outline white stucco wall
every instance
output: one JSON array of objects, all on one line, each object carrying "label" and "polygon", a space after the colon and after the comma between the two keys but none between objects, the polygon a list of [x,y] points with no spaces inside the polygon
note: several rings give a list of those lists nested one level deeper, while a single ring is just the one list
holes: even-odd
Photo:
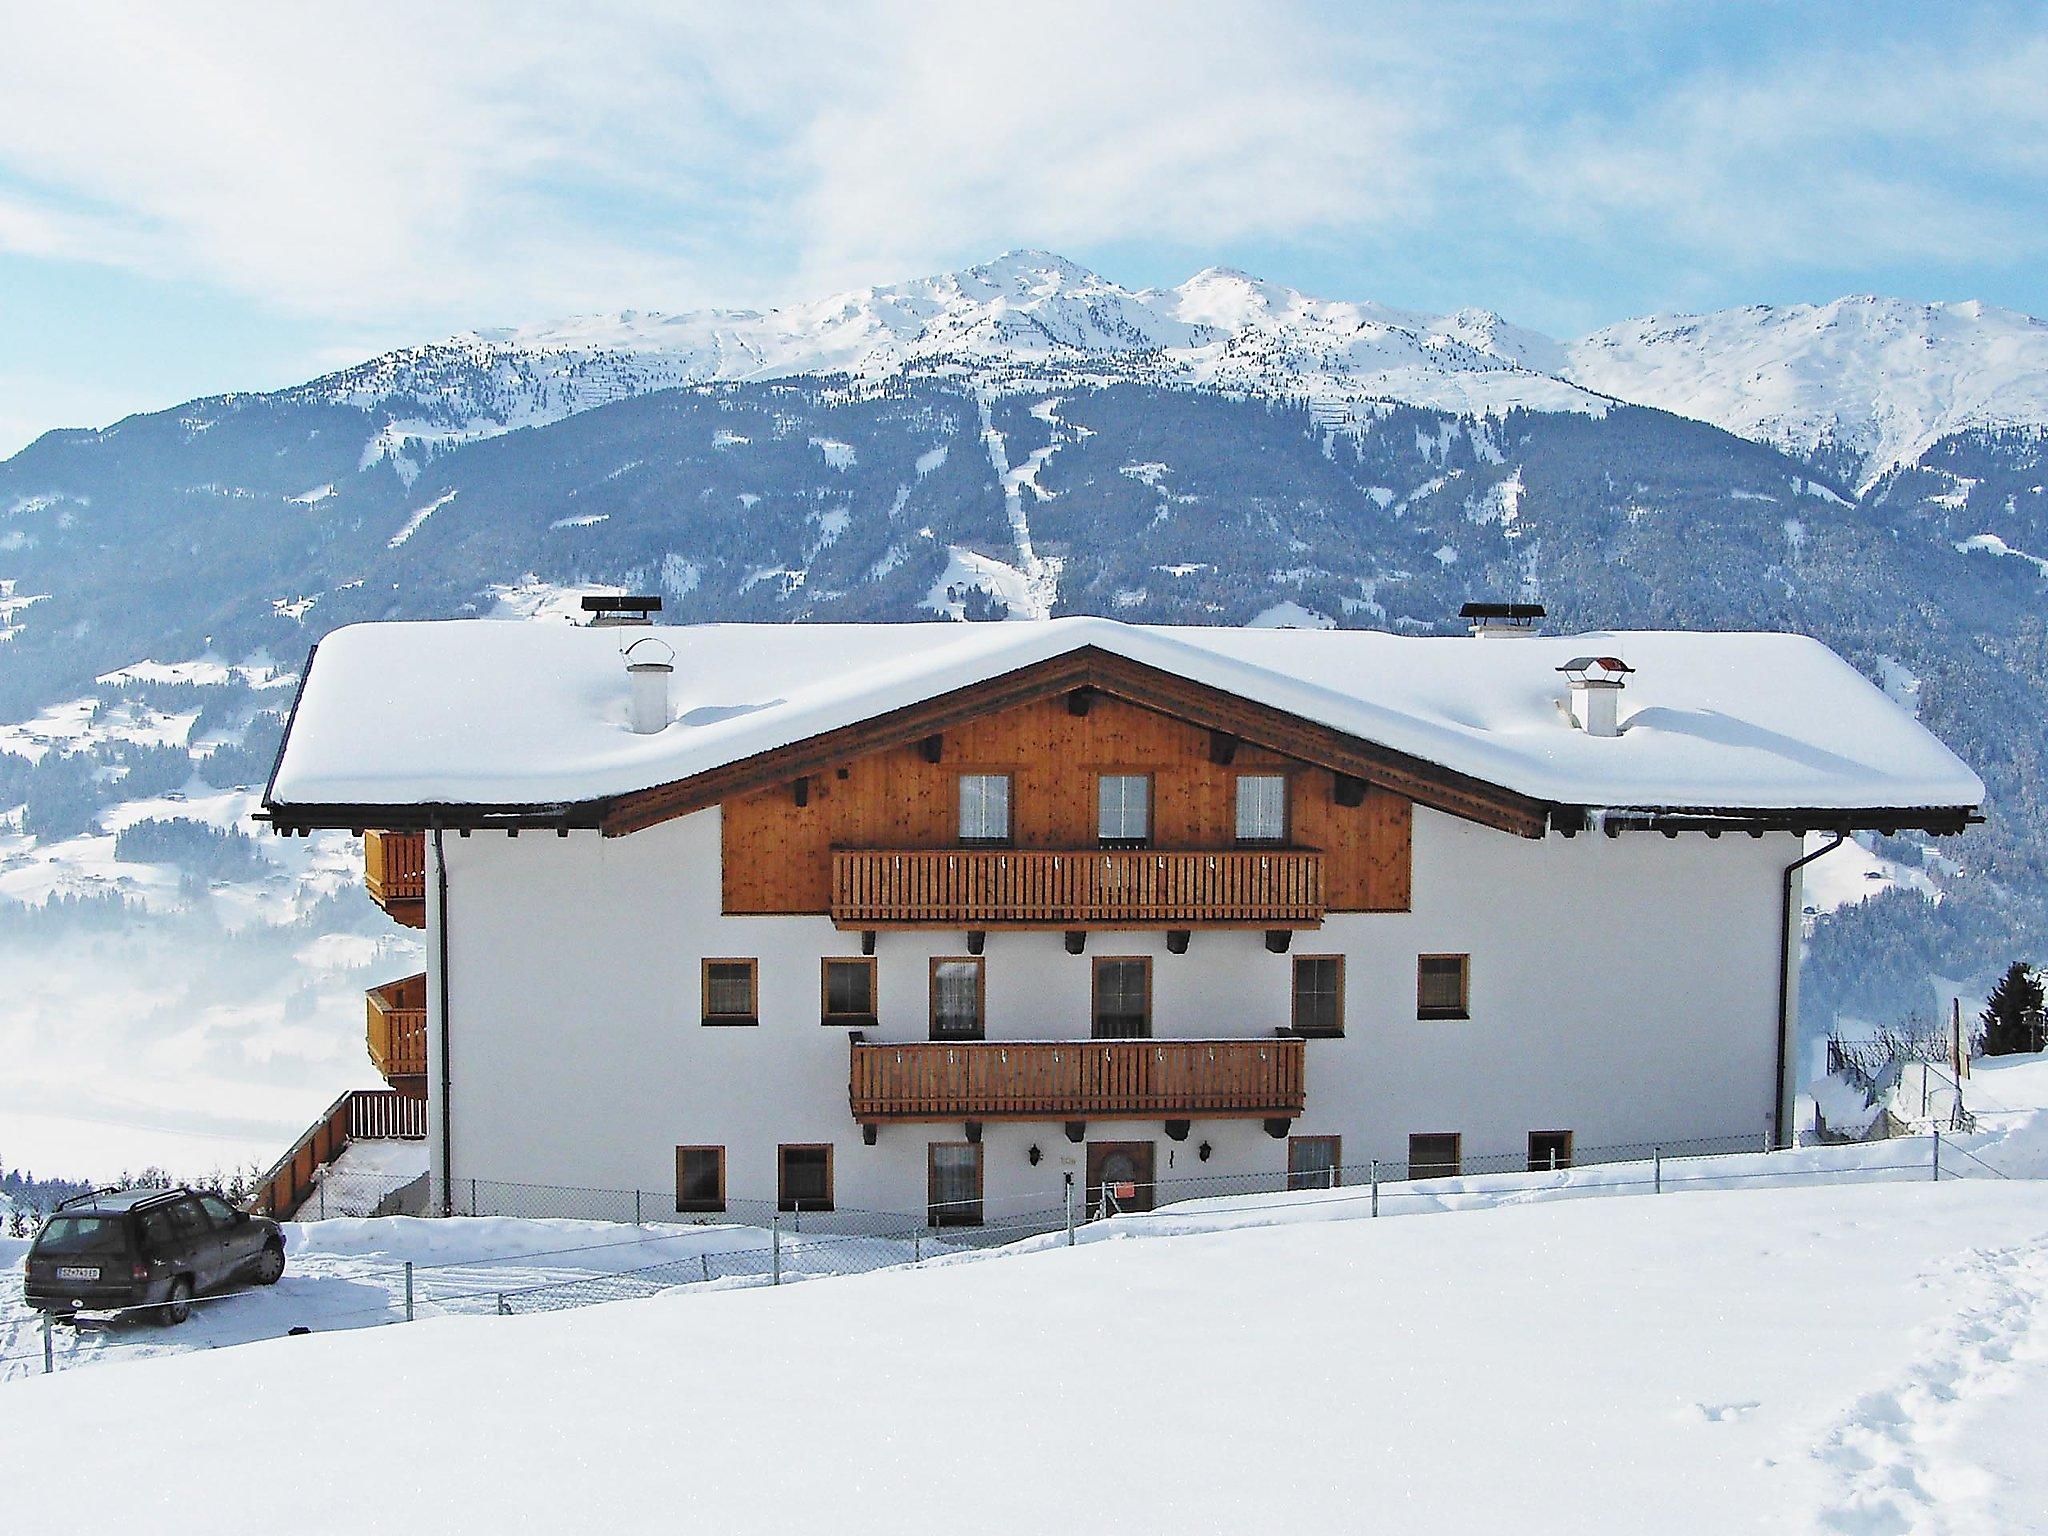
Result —
[{"label": "white stucco wall", "polygon": [[[1601,836],[1526,840],[1418,809],[1411,913],[1338,916],[1295,939],[1295,953],[1346,955],[1346,1037],[1307,1042],[1307,1108],[1294,1133],[1341,1135],[1345,1164],[1405,1159],[1410,1132],[1460,1131],[1467,1161],[1523,1155],[1529,1130],[1572,1130],[1579,1148],[1765,1134],[1773,1108],[1780,873],[1799,850],[1796,838]],[[778,1143],[833,1142],[839,1207],[922,1212],[928,1142],[961,1140],[961,1126],[885,1126],[869,1148],[847,1109],[848,1031],[819,1024],[819,957],[860,954],[860,937],[819,918],[722,917],[719,910],[719,815],[714,809],[620,839],[545,834],[449,836],[453,1186],[469,1180],[673,1192],[677,1144],[724,1145],[730,1198],[773,1200]],[[1057,932],[987,936],[989,1038],[1087,1038],[1092,955],[1152,955],[1155,1036],[1267,1037],[1290,1021],[1291,956],[1268,953],[1258,932],[1196,932],[1186,955],[1171,955],[1160,932],[1091,933],[1086,954],[1068,955]],[[1161,1178],[1284,1171],[1287,1147],[1254,1122],[1198,1121],[1185,1143],[1169,1142],[1160,1123],[1090,1123],[1088,1139],[1154,1141]],[[989,1216],[1059,1204],[1062,1159],[1081,1157],[1056,1124],[989,1124],[983,1146]],[[966,953],[961,932],[880,934],[878,1040],[927,1038],[927,958]],[[705,956],[759,957],[760,1027],[705,1027],[700,1023],[699,962]],[[1414,1017],[1416,955],[1430,951],[1471,954],[1471,1019],[1422,1023]],[[482,1202],[516,1210],[516,1196]]]}]

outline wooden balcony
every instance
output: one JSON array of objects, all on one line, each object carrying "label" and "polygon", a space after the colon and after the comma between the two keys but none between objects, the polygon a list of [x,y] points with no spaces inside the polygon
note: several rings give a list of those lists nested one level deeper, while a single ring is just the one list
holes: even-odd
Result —
[{"label": "wooden balcony", "polygon": [[915,1121],[1251,1118],[1292,1119],[1303,1111],[1305,1050],[1302,1039],[1273,1039],[852,1043],[850,1101],[854,1118],[863,1124]]},{"label": "wooden balcony", "polygon": [[380,1074],[393,1089],[412,1098],[427,1097],[427,979],[424,972],[370,989],[367,994],[367,1051]]},{"label": "wooden balcony", "polygon": [[915,851],[841,850],[834,853],[832,916],[840,928],[927,927],[989,928],[994,927],[1240,927],[1272,929],[1318,927],[1325,913],[1322,854],[1314,850],[1284,849],[1183,852],[1147,849],[1063,851],[991,849]]},{"label": "wooden balcony", "polygon": [[371,898],[400,924],[416,928],[425,928],[425,834],[418,832],[403,833],[370,830],[364,834],[366,887]]}]

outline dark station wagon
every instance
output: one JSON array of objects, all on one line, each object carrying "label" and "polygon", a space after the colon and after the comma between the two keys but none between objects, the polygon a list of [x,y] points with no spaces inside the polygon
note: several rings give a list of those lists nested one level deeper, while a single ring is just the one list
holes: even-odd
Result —
[{"label": "dark station wagon", "polygon": [[243,1279],[272,1285],[284,1274],[284,1239],[277,1222],[236,1209],[218,1196],[182,1188],[151,1188],[93,1193],[64,1203],[44,1224],[27,1254],[24,1285],[26,1303],[39,1310],[58,1314],[149,1307],[154,1320],[167,1327],[185,1320],[193,1295]]}]

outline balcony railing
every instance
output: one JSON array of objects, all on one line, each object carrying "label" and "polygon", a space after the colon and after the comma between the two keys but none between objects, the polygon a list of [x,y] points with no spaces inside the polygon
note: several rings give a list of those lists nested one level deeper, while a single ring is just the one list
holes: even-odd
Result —
[{"label": "balcony railing", "polygon": [[1065,851],[974,849],[919,851],[843,850],[834,853],[833,918],[840,927],[937,926],[955,927],[1222,926],[1293,928],[1319,926],[1325,913],[1322,854],[1311,850],[1285,849],[1187,852],[1144,849]]},{"label": "balcony railing", "polygon": [[365,882],[369,896],[396,921],[411,927],[425,927],[425,834],[416,832],[404,833],[371,830],[365,833]]},{"label": "balcony railing", "polygon": [[412,1097],[426,1097],[427,1051],[427,977],[419,973],[369,990],[367,994],[367,1051],[380,1074],[391,1087]]},{"label": "balcony railing", "polygon": [[1110,1118],[1294,1118],[1303,1110],[1305,1050],[1302,1039],[1261,1039],[987,1042],[852,1043],[849,1102],[858,1122]]}]

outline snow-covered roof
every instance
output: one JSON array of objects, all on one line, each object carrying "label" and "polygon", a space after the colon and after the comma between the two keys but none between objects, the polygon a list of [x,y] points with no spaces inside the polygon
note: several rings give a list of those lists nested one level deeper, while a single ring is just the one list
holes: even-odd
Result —
[{"label": "snow-covered roof", "polygon": [[[1984,793],[1978,777],[1915,720],[1821,643],[1790,634],[1623,632],[1507,639],[1409,637],[1377,632],[1137,626],[1097,617],[1034,622],[582,628],[563,624],[474,621],[362,624],[328,635],[306,680],[271,792],[277,806],[541,805],[592,801],[672,783],[1088,646],[1149,665],[1540,801],[1596,807],[1754,810],[1976,807]],[[1600,739],[1573,728],[1558,702],[1566,690],[1555,669],[1586,653],[1616,656],[1634,668],[1621,699],[1622,734]],[[622,646],[652,633],[675,650],[671,724],[653,735],[631,732]]]}]

